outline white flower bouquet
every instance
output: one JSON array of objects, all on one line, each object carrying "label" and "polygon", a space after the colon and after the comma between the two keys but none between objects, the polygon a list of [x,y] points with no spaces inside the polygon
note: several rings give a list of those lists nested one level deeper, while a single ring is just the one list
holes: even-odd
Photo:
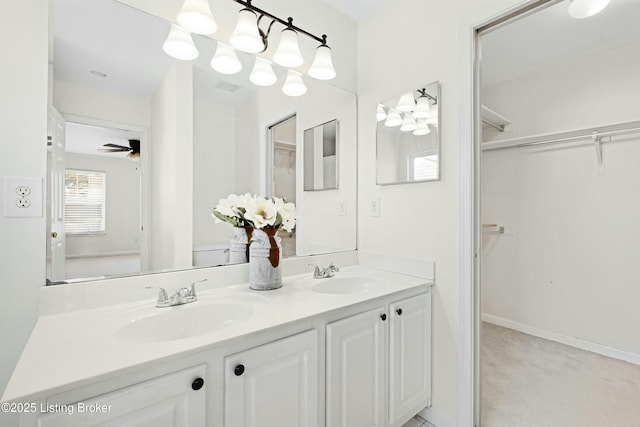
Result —
[{"label": "white flower bouquet", "polygon": [[216,219],[216,223],[225,222],[229,223],[235,227],[251,227],[255,229],[283,229],[288,232],[292,231],[296,224],[296,216],[295,205],[292,203],[287,203],[282,199],[276,197],[272,200],[247,193],[243,195],[230,194],[226,199],[220,199],[218,205],[212,210],[212,214]]}]

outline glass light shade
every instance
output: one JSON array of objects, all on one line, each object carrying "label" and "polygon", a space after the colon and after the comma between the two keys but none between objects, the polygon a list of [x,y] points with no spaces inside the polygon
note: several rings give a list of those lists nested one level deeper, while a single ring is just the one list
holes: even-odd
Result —
[{"label": "glass light shade", "polygon": [[177,16],[177,21],[183,28],[192,33],[208,35],[215,33],[217,29],[217,24],[210,9],[208,0],[185,0],[184,4]]},{"label": "glass light shade", "polygon": [[308,74],[312,77],[319,80],[329,80],[335,78],[336,74],[332,61],[331,50],[328,46],[323,44],[316,49],[315,57],[310,68],[309,69]]},{"label": "glass light shade", "polygon": [[236,74],[242,69],[242,65],[236,54],[235,50],[230,46],[224,43],[218,41],[216,51],[210,63],[211,67],[218,72],[225,74]]},{"label": "glass light shade", "polygon": [[417,126],[416,120],[409,114],[405,114],[400,130],[406,132],[412,131],[416,130]]},{"label": "glass light shade", "polygon": [[263,51],[265,47],[258,30],[257,19],[257,15],[251,10],[247,8],[240,10],[236,26],[229,40],[232,46],[239,50],[251,53],[257,53]]},{"label": "glass light shade", "polygon": [[303,95],[307,92],[307,88],[302,78],[301,74],[297,72],[292,70],[288,70],[287,76],[284,84],[282,90],[285,95],[292,96],[299,96]]},{"label": "glass light shade", "polygon": [[378,104],[377,107],[376,115],[376,119],[378,122],[386,119],[387,115],[385,111],[384,107],[382,104]]},{"label": "glass light shade", "polygon": [[259,86],[271,86],[277,81],[277,77],[273,70],[270,62],[256,56],[254,66],[251,73],[249,78],[251,82]]},{"label": "glass light shade", "polygon": [[431,110],[430,105],[429,98],[425,96],[420,96],[417,100],[415,109],[413,112],[413,117],[417,119],[423,119],[429,117],[431,114]]},{"label": "glass light shade", "polygon": [[285,28],[281,33],[280,41],[277,49],[273,56],[273,61],[278,64],[290,68],[294,68],[300,66],[305,62],[300,52],[298,41],[298,35],[296,31],[288,28]]},{"label": "glass light shade", "polygon": [[396,106],[396,110],[403,112],[410,112],[415,110],[416,106],[412,90],[403,94],[400,98]]},{"label": "glass light shade", "polygon": [[418,119],[416,128],[413,132],[413,135],[420,136],[429,134],[431,132],[429,127],[427,123],[425,121],[419,120]]},{"label": "glass light shade", "polygon": [[389,111],[386,119],[384,125],[388,127],[395,127],[401,125],[403,122],[402,118],[399,112],[389,107]]},{"label": "glass light shade", "polygon": [[586,18],[594,15],[602,11],[610,2],[610,0],[570,0],[569,9],[569,13],[571,17],[579,19]]},{"label": "glass light shade", "polygon": [[179,26],[175,24],[171,24],[171,29],[166,41],[163,44],[163,49],[169,56],[181,60],[191,60],[195,59],[199,56],[199,52],[192,40],[190,33],[189,33]]}]

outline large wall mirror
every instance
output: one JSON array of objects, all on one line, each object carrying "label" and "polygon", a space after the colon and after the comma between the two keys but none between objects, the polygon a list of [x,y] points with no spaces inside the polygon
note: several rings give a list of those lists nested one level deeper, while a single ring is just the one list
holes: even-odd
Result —
[{"label": "large wall mirror", "polygon": [[378,123],[376,133],[376,182],[380,185],[385,185],[440,180],[440,139],[439,128],[440,106],[440,84],[437,82],[418,87],[383,101],[377,105],[376,118]]},{"label": "large wall mirror", "polygon": [[[179,61],[164,54],[162,46],[170,30],[170,22],[114,0],[51,0],[51,59],[47,202],[48,221],[47,282],[51,284],[227,264],[231,226],[213,222],[211,209],[231,192],[283,197],[296,204],[298,219],[296,230],[285,237],[291,241],[286,256],[298,256],[356,249],[356,209],[345,212],[344,206],[356,207],[356,95],[305,75],[307,94],[295,98],[282,93],[282,83],[288,70],[272,65],[279,82],[269,87],[256,86],[248,80],[255,56],[237,51],[243,70],[235,75],[219,74],[209,64],[219,44],[214,38],[192,35],[200,54],[194,61]],[[339,121],[338,188],[335,193],[303,191],[303,130],[332,121]],[[230,0],[223,6],[235,13],[242,7]]]}]

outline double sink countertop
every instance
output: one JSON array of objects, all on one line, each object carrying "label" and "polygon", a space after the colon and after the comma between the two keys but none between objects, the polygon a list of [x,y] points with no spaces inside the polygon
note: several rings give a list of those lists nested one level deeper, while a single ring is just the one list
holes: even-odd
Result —
[{"label": "double sink countertop", "polygon": [[234,339],[324,314],[360,303],[422,286],[426,290],[433,284],[431,280],[355,265],[345,267],[332,278],[315,279],[308,273],[284,277],[282,288],[270,291],[253,291],[247,283],[206,290],[197,290],[198,301],[175,307],[155,308],[155,298],[57,314],[43,315],[37,321],[3,396],[1,401],[33,401],[121,373],[133,367],[142,367],[148,363],[222,346]]}]

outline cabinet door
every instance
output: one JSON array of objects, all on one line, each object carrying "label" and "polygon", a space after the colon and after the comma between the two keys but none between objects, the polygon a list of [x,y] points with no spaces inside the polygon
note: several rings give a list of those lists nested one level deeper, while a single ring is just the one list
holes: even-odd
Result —
[{"label": "cabinet door", "polygon": [[384,419],[384,407],[382,403],[384,398],[384,367],[385,355],[384,351],[387,316],[382,307],[328,324],[326,329],[327,345],[326,361],[327,365],[326,380],[326,427],[369,427],[382,426]]},{"label": "cabinet door", "polygon": [[390,326],[389,397],[389,423],[393,424],[403,417],[414,415],[428,404],[431,393],[431,294],[422,294],[391,304],[390,308],[391,322]]},{"label": "cabinet door", "polygon": [[224,418],[226,427],[318,427],[318,339],[316,330],[312,330],[257,347],[225,358],[225,411]]},{"label": "cabinet door", "polygon": [[111,427],[205,427],[206,422],[205,407],[205,385],[198,389],[198,383],[193,381],[198,378],[204,379],[205,365],[179,372],[112,392],[102,396],[71,405],[56,406],[51,402],[47,403],[49,413],[41,415],[38,419],[38,427],[89,427],[94,426]]}]

